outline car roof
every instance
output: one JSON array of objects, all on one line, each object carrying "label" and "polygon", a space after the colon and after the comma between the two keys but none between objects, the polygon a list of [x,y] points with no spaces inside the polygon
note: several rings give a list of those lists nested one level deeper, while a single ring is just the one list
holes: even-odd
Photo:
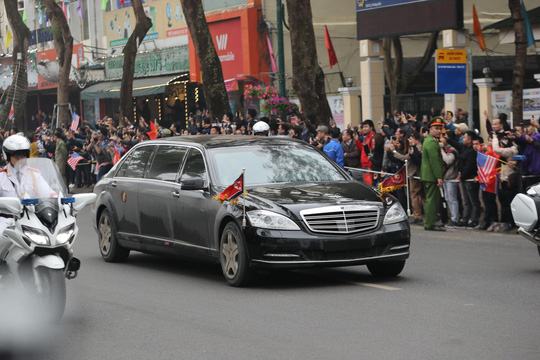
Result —
[{"label": "car roof", "polygon": [[179,136],[164,138],[162,138],[150,141],[155,144],[181,144],[179,143],[194,145],[198,145],[202,147],[209,148],[234,147],[240,146],[259,145],[290,145],[294,144],[301,145],[303,144],[308,145],[304,141],[280,137],[253,136],[237,135],[195,135],[193,136]]}]

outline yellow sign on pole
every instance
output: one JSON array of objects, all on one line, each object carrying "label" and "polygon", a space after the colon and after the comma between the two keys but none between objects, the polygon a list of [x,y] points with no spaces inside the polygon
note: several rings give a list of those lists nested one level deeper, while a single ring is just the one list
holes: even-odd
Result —
[{"label": "yellow sign on pole", "polygon": [[446,49],[437,49],[436,62],[438,64],[467,64],[467,55],[466,50]]}]

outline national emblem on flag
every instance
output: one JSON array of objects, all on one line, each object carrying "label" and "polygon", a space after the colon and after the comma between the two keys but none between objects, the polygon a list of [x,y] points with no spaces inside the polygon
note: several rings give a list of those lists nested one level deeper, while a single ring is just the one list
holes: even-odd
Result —
[{"label": "national emblem on flag", "polygon": [[405,170],[404,165],[398,172],[390,176],[381,182],[378,186],[381,193],[391,192],[407,185]]},{"label": "national emblem on flag", "polygon": [[477,156],[478,178],[480,185],[480,189],[483,191],[489,192],[494,194],[498,194],[499,175],[499,171],[500,167],[498,159],[492,156],[490,156],[481,152],[477,152]]},{"label": "national emblem on flag", "polygon": [[68,165],[74,170],[76,170],[77,163],[78,164],[83,158],[81,155],[74,153],[72,154],[71,154],[67,161]]},{"label": "national emblem on flag", "polygon": [[14,103],[12,102],[10,110],[8,117],[9,120],[12,121],[14,120],[14,115],[15,117],[14,110]]},{"label": "national emblem on flag", "polygon": [[244,174],[242,173],[234,182],[234,183],[229,186],[222,192],[218,195],[213,197],[213,199],[223,203],[224,201],[228,201],[232,204],[234,204],[238,201],[238,197],[244,193]]}]

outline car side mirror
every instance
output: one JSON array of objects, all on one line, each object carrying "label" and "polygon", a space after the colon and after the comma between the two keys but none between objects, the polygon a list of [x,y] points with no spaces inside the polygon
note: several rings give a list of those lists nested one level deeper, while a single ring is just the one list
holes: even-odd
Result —
[{"label": "car side mirror", "polygon": [[75,200],[73,205],[73,209],[77,212],[81,210],[85,207],[92,204],[96,201],[97,195],[98,194],[90,193],[86,193],[82,194],[76,194],[72,196]]},{"label": "car side mirror", "polygon": [[22,204],[20,199],[16,197],[2,197],[4,198],[0,198],[0,212],[1,212],[13,215],[17,215],[21,213],[23,208]]},{"label": "car side mirror", "polygon": [[205,186],[205,182],[204,179],[200,178],[186,178],[181,180],[181,189],[184,190],[205,190],[208,188]]}]

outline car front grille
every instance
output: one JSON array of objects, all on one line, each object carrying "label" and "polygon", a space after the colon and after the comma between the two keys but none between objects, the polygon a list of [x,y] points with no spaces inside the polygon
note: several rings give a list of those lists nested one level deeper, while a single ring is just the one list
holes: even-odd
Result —
[{"label": "car front grille", "polygon": [[311,209],[303,210],[299,213],[307,227],[313,232],[320,233],[343,234],[349,234],[353,233],[366,232],[377,228],[379,219],[379,207],[372,205],[344,205],[340,206],[333,206]]}]

